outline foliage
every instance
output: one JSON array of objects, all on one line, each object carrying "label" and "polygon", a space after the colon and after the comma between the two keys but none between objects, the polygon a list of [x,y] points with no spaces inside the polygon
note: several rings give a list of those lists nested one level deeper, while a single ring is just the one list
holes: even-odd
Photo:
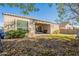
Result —
[{"label": "foliage", "polygon": [[10,39],[13,38],[21,38],[25,37],[25,34],[29,32],[27,30],[19,29],[17,30],[11,30],[6,32],[6,37],[4,37]]},{"label": "foliage", "polygon": [[[67,4],[63,3],[65,4],[60,3],[62,4],[57,4],[57,8],[59,16],[60,19],[66,21],[72,20],[74,24],[75,21],[79,21],[78,20],[79,16],[78,18],[79,14],[79,4],[74,3],[76,4],[70,3],[65,3]],[[74,21],[74,19],[75,19],[75,20]]]},{"label": "foliage", "polygon": [[60,31],[59,30],[55,30],[54,33],[55,34],[59,34]]},{"label": "foliage", "polygon": [[[79,14],[79,4],[65,3],[67,4],[64,3],[60,3],[62,4],[56,4],[59,18],[61,18],[59,20],[60,22],[68,20],[66,21],[69,21],[71,18],[71,20],[74,19],[78,18]],[[35,11],[39,11],[40,10],[36,5],[35,3],[26,3],[28,4],[22,3],[7,3],[5,4],[1,3],[0,6],[5,7],[7,5],[14,8],[15,7],[19,8],[20,10],[21,8],[21,12],[24,14],[29,14],[31,12]],[[50,7],[54,4],[50,3],[50,5],[48,2],[49,7]],[[66,18],[65,19],[65,17],[66,17]]]},{"label": "foliage", "polygon": [[6,4],[2,3],[1,2],[0,6],[5,7],[7,5],[10,7],[14,8],[15,7],[19,8],[21,11],[21,13],[25,14],[29,14],[31,12],[35,11],[39,11],[39,8],[36,7],[34,3],[26,3],[28,4],[22,3],[4,3]]},{"label": "foliage", "polygon": [[62,4],[57,4],[58,15],[60,18],[62,22],[64,19],[64,13],[65,15],[64,7],[65,9],[64,4],[60,3]]},{"label": "foliage", "polygon": [[75,19],[78,21],[76,22],[79,22],[79,18]]}]

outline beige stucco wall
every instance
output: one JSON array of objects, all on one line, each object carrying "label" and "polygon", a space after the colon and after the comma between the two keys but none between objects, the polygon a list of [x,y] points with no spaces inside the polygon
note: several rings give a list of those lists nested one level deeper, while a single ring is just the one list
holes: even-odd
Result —
[{"label": "beige stucco wall", "polygon": [[51,28],[50,26],[51,30],[51,34],[54,34],[55,31],[59,31],[59,25],[57,24],[51,24]]},{"label": "beige stucco wall", "polygon": [[23,18],[12,16],[8,15],[4,15],[4,26],[5,31],[12,29],[14,30],[17,29],[17,24],[16,24],[15,24],[15,28],[9,28],[9,29],[5,27],[7,25],[8,25],[14,21],[15,21],[15,23],[17,23],[17,20],[20,20],[29,21],[31,20]]},{"label": "beige stucco wall", "polygon": [[17,24],[16,24],[15,23],[15,28],[9,28],[9,29],[5,27],[7,25],[8,25],[13,21],[15,21],[17,23],[17,19],[18,20],[21,20],[28,21],[28,26],[29,32],[28,36],[31,37],[29,36],[34,36],[35,32],[34,34],[35,31],[34,26],[35,28],[34,21],[33,20],[24,18],[18,17],[7,15],[2,15],[4,16],[4,29],[5,31],[12,30],[17,30]]},{"label": "beige stucco wall", "polygon": [[[18,17],[10,15],[3,14],[5,15],[3,15],[4,17],[4,29],[5,31],[10,30],[5,27],[5,26],[10,24],[8,23],[12,23],[10,22],[15,21],[17,24],[17,20],[21,20],[28,21],[28,26],[29,32],[28,36],[30,37],[35,36],[35,23],[39,23],[48,24],[47,26],[49,26],[45,28],[48,28],[48,32],[51,34],[53,34],[54,31],[59,30],[59,25],[50,23],[49,22],[37,21],[31,19],[20,17],[21,16]],[[15,28],[12,28],[12,29],[16,30],[17,29],[17,25],[15,23]],[[11,29],[11,28],[10,28],[10,29]]]},{"label": "beige stucco wall", "polygon": [[[5,31],[12,29],[10,28],[5,27],[9,25],[10,25],[12,21],[13,22],[15,19],[15,18],[11,16],[5,15],[4,16],[4,27]],[[15,27],[14,29],[16,29]]]},{"label": "beige stucco wall", "polygon": [[30,22],[29,20],[29,32],[28,36],[30,37],[34,37],[35,35],[35,23],[32,19]]}]

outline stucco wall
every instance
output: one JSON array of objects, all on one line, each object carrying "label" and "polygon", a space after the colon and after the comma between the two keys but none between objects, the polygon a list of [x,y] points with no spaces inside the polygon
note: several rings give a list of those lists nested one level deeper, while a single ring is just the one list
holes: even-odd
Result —
[{"label": "stucco wall", "polygon": [[31,37],[35,36],[35,23],[32,19],[30,22],[29,20],[29,32],[28,36]]},{"label": "stucco wall", "polygon": [[54,34],[55,31],[59,31],[59,25],[57,24],[51,24],[51,34]]},{"label": "stucco wall", "polygon": [[[17,23],[17,20],[20,20],[29,21],[31,20],[23,18],[12,16],[8,15],[4,15],[4,26],[5,31],[9,30],[10,29],[12,29],[10,28],[9,29],[7,28],[5,26],[8,25],[14,21],[15,21],[15,23]],[[12,28],[13,29],[13,30],[17,29],[17,24],[16,24],[15,24],[15,28]]]},{"label": "stucco wall", "polygon": [[[28,35],[29,37],[35,36],[35,23],[43,23],[43,24],[48,24],[48,32],[49,32],[49,34],[53,34],[55,30],[56,31],[56,30],[59,30],[59,25],[58,24],[53,24],[48,22],[43,22],[43,21],[36,21],[36,20],[32,20],[33,19],[23,18],[23,17],[20,17],[20,16],[18,17],[18,16],[13,16],[13,15],[6,15],[6,14],[3,15],[4,16],[4,26],[8,25],[9,23],[11,23],[12,21],[15,21],[17,23],[17,20],[24,20],[24,21],[28,21],[28,29],[29,29],[29,34]],[[16,30],[17,29],[17,24],[15,24],[15,28],[12,28],[12,29]],[[10,30],[5,27],[4,28],[6,32],[7,30]],[[10,29],[11,29],[11,28]]]},{"label": "stucco wall", "polygon": [[4,29],[5,31],[10,30],[17,30],[17,24],[16,25],[15,23],[15,28],[9,28],[9,29],[5,27],[7,24],[8,26],[10,22],[11,23],[13,21],[15,21],[17,23],[17,19],[18,20],[28,21],[28,26],[29,34],[28,35],[29,37],[34,36],[35,32],[35,28],[34,21],[30,19],[26,18],[28,19],[20,17],[19,17],[8,15],[2,15],[4,16]]}]

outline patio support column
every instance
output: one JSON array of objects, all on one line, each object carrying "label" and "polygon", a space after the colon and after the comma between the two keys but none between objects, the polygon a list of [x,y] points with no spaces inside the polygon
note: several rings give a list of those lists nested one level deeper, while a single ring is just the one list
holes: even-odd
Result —
[{"label": "patio support column", "polygon": [[32,20],[29,21],[29,27],[28,25],[29,29],[29,33],[28,37],[34,37],[35,35],[35,22]]},{"label": "patio support column", "polygon": [[50,34],[53,34],[53,26],[54,25],[50,24]]}]

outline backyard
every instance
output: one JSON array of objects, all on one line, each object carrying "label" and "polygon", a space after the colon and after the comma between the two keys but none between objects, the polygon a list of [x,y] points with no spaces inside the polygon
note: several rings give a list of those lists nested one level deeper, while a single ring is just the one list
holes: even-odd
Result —
[{"label": "backyard", "polygon": [[55,34],[51,35],[45,36],[40,37],[42,36],[34,38],[29,38],[15,39],[8,39],[2,40],[3,44],[3,51],[4,52],[0,53],[1,57],[2,55],[11,56],[15,56],[19,55],[20,56],[78,56],[79,54],[79,40],[77,40],[75,39],[75,35],[71,35],[61,34]]}]

